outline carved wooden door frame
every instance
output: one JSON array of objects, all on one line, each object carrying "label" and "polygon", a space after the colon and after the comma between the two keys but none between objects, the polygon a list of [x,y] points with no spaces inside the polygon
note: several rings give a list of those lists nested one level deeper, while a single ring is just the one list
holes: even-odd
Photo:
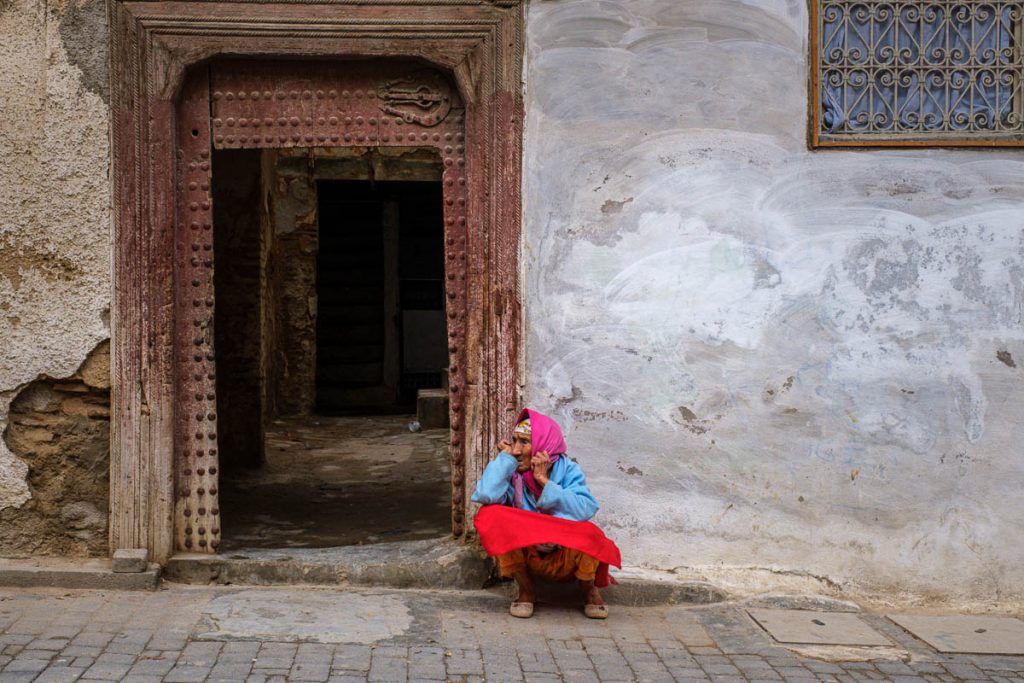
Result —
[{"label": "carved wooden door frame", "polygon": [[[223,56],[270,60],[397,57],[415,59],[451,76],[464,108],[464,151],[433,138],[435,121],[406,121],[442,151],[448,181],[464,180],[464,215],[448,206],[461,200],[457,193],[446,194],[446,255],[448,272],[449,347],[452,370],[453,532],[463,534],[470,506],[466,492],[476,481],[498,436],[517,415],[521,332],[518,253],[520,232],[522,0],[336,0],[332,2],[111,2],[112,113],[115,205],[110,548],[148,548],[161,563],[177,550],[215,552],[212,542],[185,547],[184,511],[194,516],[202,504],[208,541],[215,540],[216,465],[212,331],[212,246],[206,247],[210,154],[217,128],[194,126],[195,116],[209,120],[209,85],[194,67]],[[289,135],[300,134],[300,145],[334,144],[329,121],[290,121]],[[202,449],[204,460],[186,461]]]}]

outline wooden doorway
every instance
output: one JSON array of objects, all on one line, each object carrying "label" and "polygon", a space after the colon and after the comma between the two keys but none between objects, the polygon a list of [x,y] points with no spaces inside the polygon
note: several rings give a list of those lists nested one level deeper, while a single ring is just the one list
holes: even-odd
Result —
[{"label": "wooden doorway", "polygon": [[[217,472],[216,355],[213,345],[213,274],[215,266],[209,182],[213,149],[343,146],[429,146],[439,151],[444,162],[445,288],[451,391],[452,531],[464,534],[469,507],[467,489],[473,486],[499,433],[514,419],[518,401],[518,362],[521,334],[518,275],[521,106],[519,93],[522,11],[519,1],[499,0],[489,4],[446,2],[345,2],[329,5],[295,3],[247,5],[224,3],[113,3],[113,96],[116,223],[111,548],[147,547],[160,562],[176,551],[213,553],[219,545]],[[217,59],[220,54],[249,55],[253,60]]]}]

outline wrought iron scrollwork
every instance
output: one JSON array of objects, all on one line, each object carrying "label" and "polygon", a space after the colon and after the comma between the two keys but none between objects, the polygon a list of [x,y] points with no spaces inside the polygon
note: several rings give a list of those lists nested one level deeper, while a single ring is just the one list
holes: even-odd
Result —
[{"label": "wrought iron scrollwork", "polygon": [[939,1],[875,2],[871,1],[819,0],[816,16],[818,106],[819,120],[815,122],[821,140],[951,139],[1019,139],[1024,133],[1023,102],[1024,54],[1024,2]]}]

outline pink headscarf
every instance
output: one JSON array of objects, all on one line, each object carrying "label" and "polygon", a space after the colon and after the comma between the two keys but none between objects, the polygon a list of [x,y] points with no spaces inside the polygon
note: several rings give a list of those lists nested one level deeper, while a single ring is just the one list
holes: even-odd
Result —
[{"label": "pink headscarf", "polygon": [[[517,424],[528,417],[530,421],[532,450],[534,454],[545,450],[549,455],[552,463],[567,451],[567,446],[560,427],[554,420],[538,412],[528,409],[524,409],[517,420]],[[522,474],[515,472],[512,477],[515,497],[514,502],[517,508],[523,508],[523,488],[524,484],[537,499],[541,496],[542,489],[534,477],[532,470],[528,470]]]}]

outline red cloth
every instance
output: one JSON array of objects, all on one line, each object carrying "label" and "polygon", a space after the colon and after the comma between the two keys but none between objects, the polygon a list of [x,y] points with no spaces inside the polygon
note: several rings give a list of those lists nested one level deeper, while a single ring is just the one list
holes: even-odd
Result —
[{"label": "red cloth", "polygon": [[488,505],[481,508],[475,517],[474,524],[485,550],[491,555],[498,555],[516,549],[538,544],[553,543],[578,550],[598,559],[600,563],[594,585],[600,588],[615,582],[608,572],[609,564],[621,569],[621,555],[616,545],[593,523],[567,520],[539,513],[498,505]]}]

